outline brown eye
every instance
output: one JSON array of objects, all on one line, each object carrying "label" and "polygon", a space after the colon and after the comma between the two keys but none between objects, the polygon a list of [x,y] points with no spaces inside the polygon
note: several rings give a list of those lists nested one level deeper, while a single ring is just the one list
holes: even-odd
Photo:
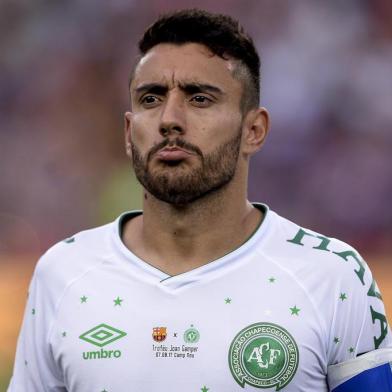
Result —
[{"label": "brown eye", "polygon": [[208,99],[204,96],[197,96],[193,97],[193,100],[199,103],[203,103],[207,101]]},{"label": "brown eye", "polygon": [[205,107],[209,106],[212,102],[213,101],[209,98],[205,96],[201,95],[196,95],[191,98],[191,102],[195,105],[199,107]]},{"label": "brown eye", "polygon": [[149,95],[150,96],[146,96],[140,101],[143,103],[148,104],[152,104],[156,102],[157,102],[157,97]]}]

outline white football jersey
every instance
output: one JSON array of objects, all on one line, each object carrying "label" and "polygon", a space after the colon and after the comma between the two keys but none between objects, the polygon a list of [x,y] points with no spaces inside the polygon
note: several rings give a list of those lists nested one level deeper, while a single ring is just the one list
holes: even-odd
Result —
[{"label": "white football jersey", "polygon": [[77,234],[52,247],[40,260],[33,275],[23,323],[18,343],[14,371],[8,392],[185,392],[218,392],[255,391],[265,388],[269,391],[314,392],[328,391],[327,372],[329,365],[339,363],[374,349],[392,346],[392,341],[380,293],[365,262],[355,250],[345,243],[302,228],[271,211],[263,204],[254,204],[265,212],[265,218],[252,237],[234,251],[205,265],[180,275],[170,276],[135,256],[121,241],[121,229],[124,222],[142,212],[125,213],[113,223]]}]

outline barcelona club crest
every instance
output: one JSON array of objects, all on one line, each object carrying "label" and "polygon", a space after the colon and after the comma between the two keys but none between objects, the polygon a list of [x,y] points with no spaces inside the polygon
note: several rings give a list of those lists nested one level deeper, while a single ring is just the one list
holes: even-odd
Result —
[{"label": "barcelona club crest", "polygon": [[167,335],[167,328],[165,327],[154,327],[153,330],[152,336],[155,342],[161,342],[165,340]]}]

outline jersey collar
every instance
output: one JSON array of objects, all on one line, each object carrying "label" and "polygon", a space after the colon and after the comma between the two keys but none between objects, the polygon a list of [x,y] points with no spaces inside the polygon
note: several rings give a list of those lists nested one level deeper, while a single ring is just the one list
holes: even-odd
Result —
[{"label": "jersey collar", "polygon": [[252,203],[254,207],[259,209],[264,213],[264,218],[251,236],[239,247],[227,254],[204,265],[181,274],[172,276],[162,271],[136,256],[133,252],[126,247],[121,238],[122,232],[124,225],[127,221],[136,217],[143,213],[141,210],[130,211],[122,214],[112,223],[111,243],[116,256],[121,258],[131,268],[134,275],[143,280],[154,284],[165,290],[179,290],[203,280],[207,277],[212,278],[234,268],[253,247],[260,245],[269,230],[271,215],[269,208],[266,204],[258,203]]}]

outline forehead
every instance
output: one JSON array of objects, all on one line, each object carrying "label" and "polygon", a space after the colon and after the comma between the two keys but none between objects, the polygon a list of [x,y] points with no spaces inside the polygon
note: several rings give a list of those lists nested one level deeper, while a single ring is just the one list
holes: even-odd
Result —
[{"label": "forehead", "polygon": [[148,51],[139,62],[135,69],[134,76],[131,85],[131,90],[133,90],[143,83],[164,83],[170,86],[174,86],[182,83],[191,82],[206,83],[219,87],[224,91],[241,91],[241,83],[233,77],[233,72],[236,68],[237,64],[236,60],[230,59],[226,60],[214,54],[206,47],[202,45],[193,43],[183,44],[184,45],[164,44],[157,45]]}]

